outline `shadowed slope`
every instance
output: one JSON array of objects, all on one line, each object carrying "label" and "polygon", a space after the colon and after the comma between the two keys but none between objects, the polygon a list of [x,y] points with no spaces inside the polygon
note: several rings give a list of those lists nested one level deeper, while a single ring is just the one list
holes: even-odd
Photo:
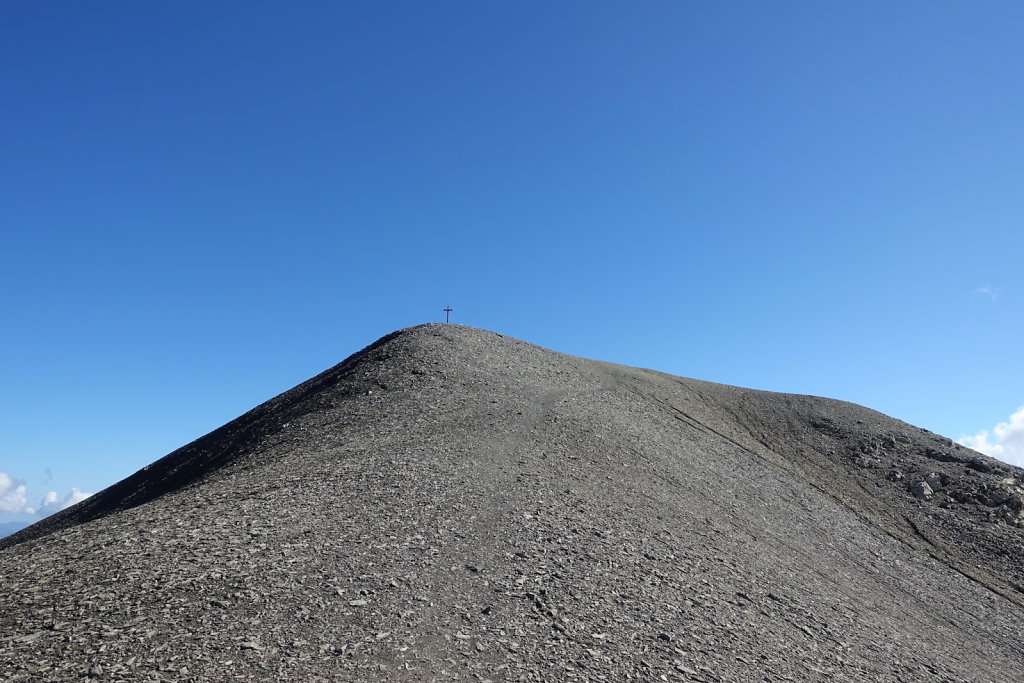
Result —
[{"label": "shadowed slope", "polygon": [[1024,662],[1020,640],[1023,531],[1018,524],[1023,473],[871,410],[827,399],[746,390],[576,358],[472,328],[432,324],[399,332],[105,491],[102,498],[19,534],[1,554],[0,664],[15,672],[13,680],[77,680],[96,665],[111,679],[287,680],[591,680],[604,676],[614,680],[1012,680]]}]

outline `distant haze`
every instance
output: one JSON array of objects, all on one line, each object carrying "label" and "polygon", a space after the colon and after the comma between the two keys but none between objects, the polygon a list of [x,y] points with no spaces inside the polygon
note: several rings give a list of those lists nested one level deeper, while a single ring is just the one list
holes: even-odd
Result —
[{"label": "distant haze", "polygon": [[0,538],[2,538],[12,534],[28,526],[28,523],[24,522],[8,522],[4,523],[0,523]]}]

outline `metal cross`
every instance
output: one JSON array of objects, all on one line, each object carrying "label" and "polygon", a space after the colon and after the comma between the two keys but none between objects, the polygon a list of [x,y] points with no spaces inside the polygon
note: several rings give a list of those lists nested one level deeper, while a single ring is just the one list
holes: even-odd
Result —
[{"label": "metal cross", "polygon": [[450,306],[446,306],[443,310],[446,314],[446,323],[449,323],[449,318],[450,314],[453,310]]}]

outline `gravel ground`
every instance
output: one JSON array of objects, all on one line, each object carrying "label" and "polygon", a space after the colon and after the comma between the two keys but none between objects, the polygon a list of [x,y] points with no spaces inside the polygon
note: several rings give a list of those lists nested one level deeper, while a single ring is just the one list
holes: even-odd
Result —
[{"label": "gravel ground", "polygon": [[329,370],[70,509],[0,542],[0,677],[10,681],[788,681],[1017,681],[1024,669],[1024,530],[1021,526],[1024,473],[917,428],[855,405],[822,398],[753,391],[567,356],[482,330],[452,325],[425,325],[393,333]]}]

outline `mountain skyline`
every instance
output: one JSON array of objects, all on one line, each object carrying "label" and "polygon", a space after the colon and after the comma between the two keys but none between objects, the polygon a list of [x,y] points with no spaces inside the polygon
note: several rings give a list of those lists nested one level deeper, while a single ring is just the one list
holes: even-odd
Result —
[{"label": "mountain skyline", "polygon": [[[25,480],[15,480],[5,472],[0,472],[0,538],[65,509],[93,495],[74,487],[66,494],[62,496],[51,490],[41,497],[38,504],[32,504]],[[955,442],[1011,465],[1024,466],[1024,406],[1006,421],[998,424],[991,430],[983,430],[974,436],[962,436]],[[52,474],[47,470],[47,480]],[[107,487],[101,484],[98,489]]]},{"label": "mountain skyline", "polygon": [[270,4],[136,3],[6,3],[0,11],[0,187],[0,284],[4,349],[0,362],[0,521],[32,518],[99,491],[394,329],[445,319],[506,334],[580,356],[736,386],[837,398],[878,410],[1013,462],[1024,459],[1024,365],[1018,362],[1024,326],[1021,135],[1024,5],[1006,0],[974,4],[909,0],[898,3],[715,3],[567,1],[560,3],[344,3],[310,0],[297,7]]},{"label": "mountain skyline", "polygon": [[6,523],[0,523],[0,538],[8,536],[28,526],[30,524],[26,522],[8,522]]}]

